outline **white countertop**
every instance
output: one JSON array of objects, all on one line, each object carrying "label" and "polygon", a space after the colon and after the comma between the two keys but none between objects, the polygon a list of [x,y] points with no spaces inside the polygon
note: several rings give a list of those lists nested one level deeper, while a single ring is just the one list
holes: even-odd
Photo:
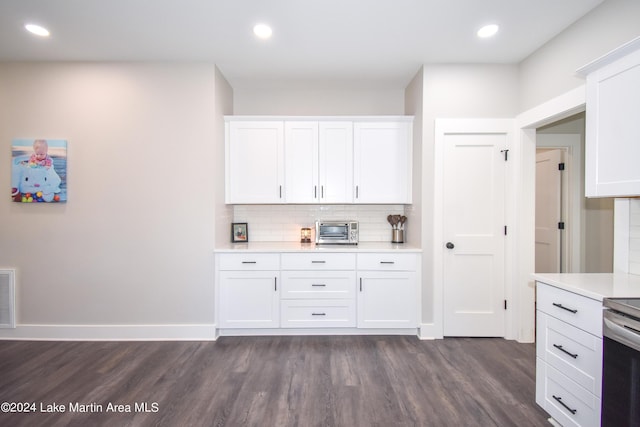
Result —
[{"label": "white countertop", "polygon": [[640,275],[636,275],[619,273],[577,273],[573,274],[565,273],[561,274],[551,273],[535,273],[533,276],[535,280],[556,287],[593,299],[601,301],[605,298],[611,297],[626,298],[640,297]]},{"label": "white countertop", "polygon": [[287,242],[248,242],[246,243],[229,243],[215,248],[214,252],[224,253],[245,252],[422,252],[422,248],[404,243],[398,244],[387,242],[361,242],[357,245],[317,245],[313,243]]}]

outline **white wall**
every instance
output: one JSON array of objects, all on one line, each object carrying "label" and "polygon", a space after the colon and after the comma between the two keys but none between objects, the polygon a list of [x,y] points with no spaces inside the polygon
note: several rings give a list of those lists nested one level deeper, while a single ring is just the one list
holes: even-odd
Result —
[{"label": "white wall", "polygon": [[[439,320],[434,318],[434,268],[433,264],[434,252],[434,227],[441,227],[443,224],[434,224],[434,154],[435,133],[434,122],[436,118],[511,118],[516,116],[518,101],[517,97],[518,83],[517,66],[513,65],[424,65],[422,79],[423,95],[422,116],[422,196],[422,236],[423,258],[422,319],[424,336],[431,336],[428,326]],[[434,331],[439,327],[434,324]]]},{"label": "white wall", "polygon": [[584,78],[577,75],[574,71],[626,42],[640,35],[640,0],[606,0],[601,4],[520,63],[520,112],[525,111],[579,86],[584,84]]},{"label": "white wall", "polygon": [[[9,165],[12,138],[58,138],[68,140],[68,204],[22,204],[10,202],[9,197],[0,198],[0,266],[17,268],[17,320],[19,324],[57,326],[68,325],[213,325],[213,261],[214,219],[216,215],[214,190],[221,186],[212,170],[217,165],[210,163],[223,143],[215,116],[223,108],[215,103],[216,67],[208,64],[170,64],[26,63],[0,65],[0,164]],[[0,179],[0,188],[9,189],[9,174],[4,167]],[[15,330],[2,330],[0,336],[17,336],[22,332]]]},{"label": "white wall", "polygon": [[216,111],[213,118],[215,125],[215,135],[214,154],[211,160],[211,171],[214,175],[215,215],[213,220],[215,224],[215,247],[229,241],[230,231],[230,225],[233,221],[233,206],[225,204],[225,147],[224,143],[225,133],[225,127],[224,116],[229,115],[233,113],[233,89],[216,66],[215,85],[215,101]]},{"label": "white wall", "polygon": [[633,274],[640,275],[640,199],[630,199],[629,220],[630,225],[629,229],[629,272]]},{"label": "white wall", "polygon": [[422,246],[423,218],[422,173],[423,175],[422,152],[422,146],[424,137],[423,132],[423,105],[424,101],[423,92],[423,69],[421,68],[409,84],[405,90],[405,114],[414,116],[413,129],[413,147],[412,152],[413,158],[412,171],[413,175],[412,180],[412,198],[413,204],[405,206],[405,214],[407,217],[407,232],[405,236],[406,242],[420,247]]},{"label": "white wall", "polygon": [[234,115],[404,115],[404,89],[391,90],[385,89],[337,89],[329,87],[320,87],[300,88],[263,89],[255,88],[234,90]]}]

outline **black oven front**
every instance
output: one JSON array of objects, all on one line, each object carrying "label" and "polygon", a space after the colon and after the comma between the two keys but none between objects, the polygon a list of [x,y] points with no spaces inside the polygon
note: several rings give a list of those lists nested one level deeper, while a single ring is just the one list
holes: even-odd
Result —
[{"label": "black oven front", "polygon": [[606,427],[640,427],[640,299],[622,299],[612,298],[604,300],[603,345],[603,372],[601,426]]}]

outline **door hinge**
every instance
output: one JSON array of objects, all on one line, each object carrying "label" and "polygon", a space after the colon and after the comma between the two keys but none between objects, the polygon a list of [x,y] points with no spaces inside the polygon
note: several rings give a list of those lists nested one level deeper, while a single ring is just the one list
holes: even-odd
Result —
[{"label": "door hinge", "polygon": [[565,223],[563,222],[559,222],[558,225],[558,229],[560,230],[564,230],[565,228]]},{"label": "door hinge", "polygon": [[504,303],[504,310],[507,310],[507,301],[505,298]]},{"label": "door hinge", "polygon": [[558,170],[563,171],[565,170],[565,163],[563,162],[564,163],[559,163],[558,166]]},{"label": "door hinge", "polygon": [[507,161],[508,159],[508,155],[509,149],[505,149],[500,151],[502,153],[504,153],[504,160]]},{"label": "door hinge", "polygon": [[504,227],[504,233],[505,237],[507,235],[507,231],[508,229],[506,225]]}]

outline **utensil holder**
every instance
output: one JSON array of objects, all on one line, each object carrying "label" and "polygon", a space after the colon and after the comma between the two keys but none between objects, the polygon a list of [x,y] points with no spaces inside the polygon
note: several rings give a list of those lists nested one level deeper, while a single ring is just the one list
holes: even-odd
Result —
[{"label": "utensil holder", "polygon": [[392,238],[391,242],[394,243],[404,243],[404,230],[394,229],[392,231]]}]

